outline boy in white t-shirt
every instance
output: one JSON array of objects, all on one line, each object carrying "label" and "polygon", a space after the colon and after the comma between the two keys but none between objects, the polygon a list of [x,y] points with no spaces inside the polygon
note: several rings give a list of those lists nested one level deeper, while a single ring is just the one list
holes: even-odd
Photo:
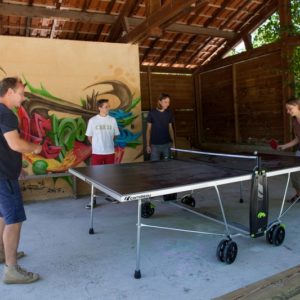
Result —
[{"label": "boy in white t-shirt", "polygon": [[[97,107],[100,113],[93,117],[89,120],[86,132],[87,137],[92,146],[92,151],[91,164],[94,165],[109,164],[113,164],[115,159],[115,155],[114,142],[115,136],[120,134],[117,123],[116,119],[108,115],[110,107],[107,99],[101,99],[97,101]],[[90,209],[90,203],[85,207]],[[93,203],[96,204],[95,198]]]}]

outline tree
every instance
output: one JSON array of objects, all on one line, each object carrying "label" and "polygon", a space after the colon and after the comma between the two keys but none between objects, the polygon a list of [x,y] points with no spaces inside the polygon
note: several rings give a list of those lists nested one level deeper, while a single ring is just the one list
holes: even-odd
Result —
[{"label": "tree", "polygon": [[[253,33],[253,46],[257,47],[277,41],[280,37],[280,27],[279,14],[276,12],[262,25]],[[288,30],[290,35],[300,35],[300,0],[291,0],[292,27],[282,30]],[[295,83],[295,95],[300,97],[300,47],[296,47],[294,51],[291,63],[292,67],[292,72],[294,73]]]}]

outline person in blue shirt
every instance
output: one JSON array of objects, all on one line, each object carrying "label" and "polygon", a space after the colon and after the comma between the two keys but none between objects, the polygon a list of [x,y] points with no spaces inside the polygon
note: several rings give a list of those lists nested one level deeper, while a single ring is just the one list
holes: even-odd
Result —
[{"label": "person in blue shirt", "polygon": [[172,113],[169,107],[170,105],[170,97],[168,94],[162,93],[159,97],[156,108],[151,110],[148,115],[147,120],[146,140],[147,144],[147,153],[150,154],[151,161],[170,158],[170,147],[175,147],[174,130],[173,131],[174,118]]}]

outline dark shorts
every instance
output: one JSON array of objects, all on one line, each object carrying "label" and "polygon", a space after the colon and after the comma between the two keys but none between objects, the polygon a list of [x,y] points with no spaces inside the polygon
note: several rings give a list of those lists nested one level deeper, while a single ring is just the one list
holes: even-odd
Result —
[{"label": "dark shorts", "polygon": [[21,193],[18,180],[14,180],[0,179],[0,217],[4,218],[4,221],[6,225],[18,223],[25,221],[26,217]]}]

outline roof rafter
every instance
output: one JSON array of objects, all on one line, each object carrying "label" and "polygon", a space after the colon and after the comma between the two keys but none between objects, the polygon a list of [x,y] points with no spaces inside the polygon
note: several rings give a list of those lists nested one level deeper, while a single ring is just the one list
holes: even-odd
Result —
[{"label": "roof rafter", "polygon": [[[195,54],[191,56],[186,65],[189,65],[210,42],[211,42],[213,38],[211,37],[210,37],[206,39],[206,40],[195,52]],[[213,13],[214,19],[222,12],[222,8],[224,8],[229,4],[231,0],[224,0],[220,7]],[[238,11],[239,10],[235,10],[226,21],[221,24],[220,29],[222,29],[237,15]],[[209,18],[204,24],[205,26],[209,26],[213,20],[213,18]],[[244,0],[244,3],[241,4],[239,8],[239,9],[243,9],[247,4],[247,0]]]},{"label": "roof rafter", "polygon": [[[169,43],[169,44],[165,50],[161,52],[160,56],[159,57],[155,62],[155,65],[157,65],[166,54],[172,49],[173,45],[173,43]],[[178,33],[174,38],[174,40],[176,40],[180,37],[180,33]]]},{"label": "roof rafter", "polygon": [[[102,24],[98,26],[97,34],[96,35],[94,39],[95,41],[99,41],[103,30],[104,28],[104,24]],[[106,9],[106,13],[110,13],[111,12],[116,1],[117,0],[113,0],[111,1],[110,1],[107,8]],[[111,24],[116,21],[112,21],[114,22],[110,23]]]},{"label": "roof rafter", "polygon": [[[75,26],[73,38],[74,38],[76,41],[79,35],[79,31],[82,26],[82,22],[77,22],[76,26]],[[85,0],[82,7],[81,11],[84,12],[88,9],[90,5],[92,0]]]},{"label": "roof rafter", "polygon": [[206,4],[208,0],[202,0],[198,1],[194,0],[188,0],[184,1],[180,0],[172,0],[163,6],[155,12],[139,25],[122,38],[117,41],[120,42],[136,43],[143,39],[145,39],[150,30],[156,27],[164,27],[169,26],[171,21],[173,23],[184,14],[188,13],[192,9],[191,5],[197,1],[197,5],[202,4]]},{"label": "roof rafter", "polygon": [[84,12],[72,10],[57,10],[55,7],[51,8],[42,7],[34,6],[33,7],[22,5],[16,4],[0,3],[0,13],[1,15],[29,17],[46,18],[56,18],[67,19],[80,22],[92,23],[101,24],[111,24],[115,22],[116,17],[105,14],[97,13]]},{"label": "roof rafter", "polygon": [[135,7],[136,5],[136,0],[127,0],[125,4],[120,12],[119,17],[118,15],[117,19],[112,26],[108,37],[106,40],[108,42],[112,42],[118,39],[122,34],[124,24],[125,20],[126,17],[130,16],[130,15]]},{"label": "roof rafter", "polygon": [[269,0],[267,5],[266,3],[262,4],[262,6],[257,9],[258,13],[259,14],[255,14],[255,16],[248,24],[244,26],[240,29],[240,33],[233,39],[231,41],[227,41],[222,50],[220,51],[219,49],[214,52],[208,59],[210,61],[214,61],[222,58],[224,54],[225,54],[242,40],[244,36],[256,29],[259,26],[278,9],[278,0]]},{"label": "roof rafter", "polygon": [[[57,10],[53,8],[52,9],[44,7],[37,7],[3,3],[0,2],[0,15],[11,15],[27,17],[54,18],[68,19],[74,21],[83,23],[106,24],[114,24],[118,16],[114,16],[106,14],[93,12],[87,12],[82,9],[82,11],[62,10]],[[235,33],[232,32],[219,30],[210,28],[203,28],[199,26],[192,26],[180,24],[173,24],[165,28],[166,32],[167,31],[179,33],[179,32],[199,35],[221,37],[230,39],[235,37]],[[127,18],[129,25],[134,27],[138,26],[144,21],[138,18]],[[98,35],[96,35],[95,40],[98,40],[101,33],[102,29],[98,31]],[[85,6],[89,8],[89,5]],[[111,6],[108,8],[111,9]]]},{"label": "roof rafter", "polygon": [[143,56],[141,60],[141,63],[143,63],[147,57],[150,52],[159,40],[159,38],[154,38],[150,45],[145,51]]},{"label": "roof rafter", "polygon": [[[26,25],[25,36],[28,36],[26,37],[30,36],[30,29],[29,29],[31,25],[32,19],[31,17],[27,17],[26,21]],[[32,6],[33,5],[33,1],[35,0],[30,0],[28,4],[28,6]],[[1,4],[3,2],[1,1],[0,1]]]}]

